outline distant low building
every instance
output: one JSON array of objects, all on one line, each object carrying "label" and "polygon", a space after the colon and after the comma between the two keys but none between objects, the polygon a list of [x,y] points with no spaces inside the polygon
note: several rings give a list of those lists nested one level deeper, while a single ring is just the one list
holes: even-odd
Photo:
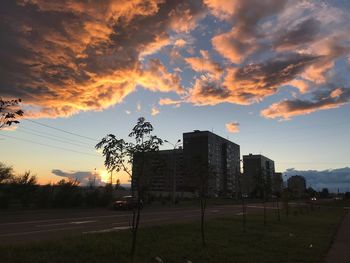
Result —
[{"label": "distant low building", "polygon": [[295,175],[288,178],[287,182],[287,186],[288,188],[291,192],[300,194],[305,192],[306,188],[306,181],[304,177],[299,175]]}]

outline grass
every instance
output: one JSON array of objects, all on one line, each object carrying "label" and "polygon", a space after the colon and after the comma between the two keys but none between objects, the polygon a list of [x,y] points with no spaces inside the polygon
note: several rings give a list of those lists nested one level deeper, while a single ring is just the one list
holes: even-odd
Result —
[{"label": "grass", "polygon": [[[319,262],[326,254],[336,229],[344,214],[344,209],[325,207],[311,212],[297,215],[293,213],[288,219],[282,214],[282,222],[278,222],[275,214],[268,214],[268,225],[263,227],[263,215],[248,215],[247,228],[247,233],[242,233],[241,216],[208,220],[206,225],[207,233],[207,247],[203,249],[201,245],[199,224],[195,222],[189,223],[149,227],[140,229],[135,262],[156,262],[155,257],[160,257],[165,262],[184,262],[188,259],[194,262],[313,262]],[[32,244],[0,247],[0,262],[127,262],[131,261],[128,255],[131,235],[129,231],[120,231],[120,232],[86,235]]]}]

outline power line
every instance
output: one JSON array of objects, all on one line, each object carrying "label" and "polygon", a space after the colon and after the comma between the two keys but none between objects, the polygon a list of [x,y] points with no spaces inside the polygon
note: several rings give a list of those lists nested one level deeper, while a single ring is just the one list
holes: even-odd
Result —
[{"label": "power line", "polygon": [[77,144],[73,142],[63,140],[55,138],[50,137],[45,135],[37,134],[33,132],[27,131],[25,131],[18,129],[17,132],[21,132],[27,134],[29,134],[40,137],[41,138],[46,138],[54,141],[58,141],[59,142],[68,144],[87,149],[91,149],[92,147],[90,148],[86,146]]},{"label": "power line", "polygon": [[68,131],[45,124],[40,122],[28,119],[23,119],[25,120],[41,126],[56,130],[62,132],[72,135],[77,136],[81,138],[87,139],[95,142],[98,142],[98,140],[82,135]]},{"label": "power line", "polygon": [[13,136],[8,135],[0,134],[0,136],[13,139],[27,142],[39,145],[48,147],[62,150],[76,153],[86,155],[97,157],[99,155],[89,154],[91,153],[82,152],[71,149],[66,148],[52,145],[47,144],[33,141],[31,140],[20,138]]},{"label": "power line", "polygon": [[[86,142],[80,141],[76,139],[72,139],[65,137],[60,136],[55,134],[46,132],[39,130],[29,128],[21,126],[20,127],[17,131],[22,130],[22,129],[37,133],[37,134],[41,134],[55,138],[60,138],[58,139],[64,140],[68,142],[73,142],[80,145],[85,146],[87,145]],[[92,144],[91,147],[94,147]]]}]

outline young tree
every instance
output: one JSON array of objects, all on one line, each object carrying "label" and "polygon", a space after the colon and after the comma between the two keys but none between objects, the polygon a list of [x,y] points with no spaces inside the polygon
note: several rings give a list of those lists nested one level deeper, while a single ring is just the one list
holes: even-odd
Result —
[{"label": "young tree", "polygon": [[[137,198],[137,206],[133,209],[130,227],[132,234],[131,256],[134,257],[136,246],[136,242],[140,219],[142,198],[143,200],[147,186],[144,183],[144,174],[145,154],[151,152],[155,152],[159,150],[159,146],[163,144],[163,140],[152,134],[153,130],[153,126],[142,117],[140,117],[128,137],[135,139],[135,142],[127,142],[122,139],[118,139],[116,135],[109,134],[105,137],[96,145],[96,149],[103,149],[102,153],[105,158],[105,166],[109,172],[118,171],[116,172],[122,171],[126,172],[130,177],[132,181],[131,189],[132,191],[132,196]],[[132,173],[129,167],[132,165],[135,157],[139,158],[140,161],[138,166],[133,168],[134,172]]]},{"label": "young tree", "polygon": [[13,124],[16,124],[20,122],[17,119],[18,117],[23,116],[23,111],[19,108],[19,104],[21,101],[20,99],[14,100],[4,100],[0,97],[0,129],[4,128]]}]

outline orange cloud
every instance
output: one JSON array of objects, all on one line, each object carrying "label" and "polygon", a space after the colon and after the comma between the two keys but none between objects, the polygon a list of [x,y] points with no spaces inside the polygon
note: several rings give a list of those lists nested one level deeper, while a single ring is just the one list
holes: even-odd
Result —
[{"label": "orange cloud", "polygon": [[348,88],[346,89],[338,88],[325,95],[320,96],[312,100],[303,100],[299,99],[291,100],[286,100],[273,104],[267,108],[261,111],[261,115],[266,118],[273,118],[289,119],[295,116],[309,114],[316,111],[337,108],[349,102],[350,98],[350,89]]},{"label": "orange cloud", "polygon": [[207,51],[205,51],[201,50],[202,57],[189,57],[185,58],[185,60],[191,67],[194,71],[199,72],[207,72],[211,73],[214,78],[218,79],[222,76],[223,70],[220,64],[215,62],[211,60]]},{"label": "orange cloud", "polygon": [[244,60],[246,56],[250,54],[257,49],[256,39],[249,37],[243,38],[243,36],[240,36],[238,29],[234,28],[230,32],[217,35],[212,39],[212,44],[215,49],[224,57],[228,59],[233,63],[239,64]]},{"label": "orange cloud", "polygon": [[225,125],[228,132],[233,133],[238,133],[239,131],[239,123],[237,122],[231,122],[229,123],[228,123]]},{"label": "orange cloud", "polygon": [[186,41],[183,39],[177,39],[174,44],[176,46],[180,48],[182,48],[186,45]]},{"label": "orange cloud", "polygon": [[274,58],[264,63],[256,64],[249,64],[240,68],[229,68],[225,77],[223,83],[207,78],[197,79],[193,87],[189,92],[188,101],[200,105],[213,105],[226,102],[244,105],[248,105],[260,101],[264,98],[277,93],[281,86],[286,85],[295,78],[310,64],[319,58],[307,55],[292,54],[284,57]]},{"label": "orange cloud", "polygon": [[154,105],[151,110],[151,115],[154,116],[158,115],[160,113],[159,109],[157,109]]},{"label": "orange cloud", "polygon": [[179,105],[184,102],[182,101],[184,100],[173,100],[169,98],[161,98],[159,101],[159,105]]},{"label": "orange cloud", "polygon": [[229,1],[225,0],[204,0],[204,3],[208,6],[210,10],[215,16],[220,18],[221,19],[225,19],[227,20],[233,17],[233,16],[236,12],[237,8],[237,4],[239,4],[239,0],[233,0]]},{"label": "orange cloud", "polygon": [[299,79],[294,79],[287,84],[290,85],[298,89],[300,93],[304,94],[305,93],[310,89],[309,85],[306,81]]},{"label": "orange cloud", "polygon": [[204,13],[200,11],[202,7],[200,3],[195,1],[185,1],[182,3],[178,4],[175,8],[171,10],[169,14],[170,20],[170,28],[176,32],[179,33],[183,32],[184,33],[188,33],[192,30],[196,28],[198,21],[204,17]]}]

